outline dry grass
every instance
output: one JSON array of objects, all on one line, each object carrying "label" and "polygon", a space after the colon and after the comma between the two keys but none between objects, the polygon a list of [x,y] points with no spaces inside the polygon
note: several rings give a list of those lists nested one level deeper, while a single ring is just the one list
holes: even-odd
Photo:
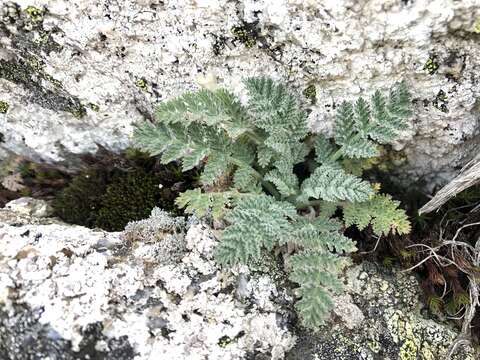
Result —
[{"label": "dry grass", "polygon": [[449,200],[464,190],[480,182],[480,159],[477,158],[468,163],[461,171],[459,175],[443,188],[426,204],[419,210],[419,214],[424,214],[436,210]]}]

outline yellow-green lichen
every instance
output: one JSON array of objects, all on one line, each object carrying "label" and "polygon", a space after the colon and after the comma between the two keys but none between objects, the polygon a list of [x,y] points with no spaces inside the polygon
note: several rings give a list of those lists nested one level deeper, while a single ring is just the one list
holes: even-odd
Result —
[{"label": "yellow-green lichen", "polygon": [[99,107],[97,104],[93,103],[89,103],[88,106],[92,111],[98,112],[100,108]]},{"label": "yellow-green lichen", "polygon": [[44,17],[44,13],[45,13],[43,9],[40,9],[34,6],[29,6],[25,9],[25,13],[28,15],[32,22],[37,23],[42,22]]},{"label": "yellow-green lichen", "polygon": [[136,86],[143,91],[147,91],[148,90],[148,86],[147,81],[143,78],[141,78],[137,80],[136,79],[135,84]]},{"label": "yellow-green lichen", "polygon": [[313,104],[317,103],[316,102],[316,88],[314,84],[309,84],[303,91],[303,95]]},{"label": "yellow-green lichen", "polygon": [[9,108],[9,104],[5,101],[1,100],[3,101],[0,101],[0,114],[4,114],[7,113],[7,112]]},{"label": "yellow-green lichen", "polygon": [[431,75],[435,74],[439,67],[439,65],[437,61],[435,56],[431,56],[426,62],[423,68],[425,70]]},{"label": "yellow-green lichen", "polygon": [[86,113],[85,108],[81,107],[74,109],[71,112],[71,113],[75,118],[79,119],[83,117]]},{"label": "yellow-green lichen", "polygon": [[246,23],[240,26],[235,26],[231,28],[231,32],[235,39],[241,42],[247,48],[252,48],[256,44],[258,36],[257,32],[255,28],[254,24]]},{"label": "yellow-green lichen", "polygon": [[218,344],[219,347],[224,348],[232,342],[232,338],[231,340],[228,336],[223,336],[223,337],[219,339]]},{"label": "yellow-green lichen", "polygon": [[473,28],[473,32],[478,33],[476,34],[480,34],[480,18],[479,16],[476,20],[476,21]]},{"label": "yellow-green lichen", "polygon": [[[387,326],[391,334],[393,341],[400,346],[399,355],[399,360],[434,359],[439,359],[445,357],[450,345],[456,336],[453,331],[444,328],[430,320],[422,319],[417,320],[404,314],[400,310],[396,310],[388,314],[384,314],[387,322]],[[453,357],[452,359],[461,360],[474,360],[474,356],[471,348]]]},{"label": "yellow-green lichen", "polygon": [[[52,110],[69,112],[78,117],[85,115],[85,110],[78,98],[74,97],[63,90],[60,82],[56,80],[44,71],[42,61],[32,54],[24,58],[17,58],[6,60],[0,58],[0,78],[2,78],[24,87],[31,95],[30,97],[31,101],[45,108]],[[46,86],[45,82],[49,82],[52,86]]]},{"label": "yellow-green lichen", "polygon": [[381,350],[381,344],[375,339],[370,339],[367,343],[368,348],[372,351],[372,352],[377,353]]}]

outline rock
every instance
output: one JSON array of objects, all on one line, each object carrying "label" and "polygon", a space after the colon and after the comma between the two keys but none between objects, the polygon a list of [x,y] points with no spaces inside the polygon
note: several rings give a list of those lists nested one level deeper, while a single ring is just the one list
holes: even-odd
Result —
[{"label": "rock", "polygon": [[[403,360],[426,359],[446,359],[449,347],[459,333],[449,323],[439,323],[426,316],[419,295],[420,290],[418,282],[412,275],[402,273],[396,269],[392,272],[371,263],[366,262],[348,270],[345,279],[346,295],[339,297],[335,302],[336,322],[314,334],[303,332],[295,333],[298,337],[297,343],[287,356],[286,360],[343,359],[399,359]],[[473,360],[478,358],[478,353],[471,347],[460,349],[452,358],[459,360]]]},{"label": "rock", "polygon": [[[267,258],[251,268],[220,269],[213,256],[217,242],[213,230],[192,218],[186,225],[183,219],[171,217],[162,210],[154,209],[149,219],[130,223],[124,232],[110,233],[67,224],[46,218],[37,218],[0,208],[0,359],[5,360],[27,360],[43,358],[73,360],[79,359],[136,360],[159,358],[186,359],[292,359],[444,359],[448,346],[459,333],[450,324],[434,322],[421,308],[419,284],[412,275],[382,269],[368,261],[348,269],[345,275],[345,293],[335,299],[335,311],[329,323],[315,332],[302,329],[296,321],[292,284],[285,281],[284,272]],[[452,359],[475,360],[472,348],[464,348]]]},{"label": "rock", "polygon": [[412,127],[394,147],[402,152],[393,156],[392,164],[409,183],[421,178],[430,186],[448,179],[478,151],[479,84],[480,50],[478,43],[478,26],[480,15],[478,0],[373,0],[361,5],[356,1],[245,0],[239,1],[197,0],[179,1],[135,0],[115,1],[17,0],[2,3],[0,10],[0,41],[2,48],[0,55],[0,131],[4,155],[11,152],[37,160],[70,162],[70,154],[94,152],[99,144],[113,150],[125,148],[130,142],[132,124],[151,117],[154,104],[196,87],[195,82],[211,88],[217,85],[229,87],[244,98],[244,88],[240,80],[246,75],[268,75],[287,82],[311,104],[310,123],[313,130],[331,134],[334,109],[339,102],[386,87],[403,78],[411,85],[415,101],[415,115],[412,120]]},{"label": "rock", "polygon": [[5,207],[10,210],[17,213],[25,215],[29,215],[38,218],[51,216],[53,214],[53,210],[51,206],[45,200],[30,198],[32,197],[23,197],[11,201],[6,204]]},{"label": "rock", "polygon": [[[182,219],[173,218],[155,208],[150,219],[130,224],[124,232],[110,233],[59,223],[17,223],[10,210],[0,210],[0,346],[0,358],[16,360],[44,358],[65,359],[84,359],[86,355],[96,359],[144,359],[161,358],[184,359],[244,359],[257,354],[268,354],[268,358],[282,359],[295,342],[295,337],[288,328],[288,310],[279,302],[288,303],[285,291],[280,289],[267,274],[255,275],[241,267],[232,272],[220,269],[212,258],[217,242],[210,229],[199,223],[191,224],[186,232]],[[237,299],[236,276],[241,273],[250,292],[241,299]],[[184,245],[175,247],[172,238]],[[145,239],[140,238],[141,230],[145,232]],[[161,245],[164,238],[168,244]]]}]

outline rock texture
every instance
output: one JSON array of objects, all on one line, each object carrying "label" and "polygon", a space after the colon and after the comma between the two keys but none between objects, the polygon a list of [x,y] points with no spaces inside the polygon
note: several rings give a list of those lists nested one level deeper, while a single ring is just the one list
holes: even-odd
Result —
[{"label": "rock texture", "polygon": [[[420,288],[414,276],[403,274],[395,268],[392,272],[370,263],[364,263],[359,266],[350,269],[346,276],[346,295],[336,299],[335,320],[327,332],[322,332],[316,335],[297,333],[298,338],[295,346],[287,356],[287,360],[342,359],[378,359],[423,360],[446,359],[449,347],[459,334],[446,323],[442,324],[430,319],[419,298]],[[454,354],[452,359],[463,360],[478,360],[479,353],[469,346]]]},{"label": "rock texture", "polygon": [[372,0],[360,2],[353,0],[258,0],[114,1],[19,0],[0,4],[0,130],[4,158],[10,152],[49,162],[64,160],[68,163],[68,153],[95,152],[97,142],[113,150],[127,147],[132,129],[131,124],[151,117],[153,105],[200,84],[211,83],[214,79],[242,94],[241,78],[247,75],[269,75],[288,82],[311,104],[311,129],[330,133],[334,109],[338,102],[385,87],[402,78],[411,84],[415,99],[416,110],[411,129],[394,149],[404,151],[396,156],[395,165],[404,164],[402,175],[410,181],[422,179],[430,183],[448,179],[478,151],[480,47],[480,7],[477,0]]},{"label": "rock texture", "polygon": [[[335,312],[329,324],[315,333],[299,328],[294,311],[294,290],[281,269],[268,258],[253,268],[220,269],[212,257],[217,241],[211,229],[193,219],[187,225],[181,218],[173,218],[156,208],[149,219],[130,223],[124,232],[110,233],[65,224],[49,218],[34,218],[22,211],[14,212],[4,209],[0,213],[0,360],[66,359],[147,360],[160,359],[287,359],[298,360],[321,359],[443,359],[450,344],[458,334],[450,325],[437,323],[421,312],[418,284],[412,276],[397,272],[391,273],[369,263],[352,267],[345,275],[346,293],[336,299]],[[464,348],[452,359],[471,360],[476,359],[473,348]]]},{"label": "rock texture", "polygon": [[36,221],[23,214],[16,214],[6,210],[0,210],[0,338],[0,358],[4,360],[41,359],[86,359],[86,354],[95,359],[242,359],[267,353],[271,359],[282,359],[295,342],[295,337],[288,328],[291,311],[284,307],[291,298],[275,284],[271,276],[250,274],[247,269],[239,269],[234,273],[223,271],[213,262],[212,254],[217,242],[209,229],[199,223],[190,224],[185,235],[183,219],[172,218],[162,211],[154,208],[150,219],[130,224],[123,233],[109,233],[53,222],[47,219]]}]

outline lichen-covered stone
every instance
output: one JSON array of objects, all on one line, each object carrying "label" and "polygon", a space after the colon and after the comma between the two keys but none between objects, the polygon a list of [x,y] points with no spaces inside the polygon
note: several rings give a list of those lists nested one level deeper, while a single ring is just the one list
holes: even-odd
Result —
[{"label": "lichen-covered stone", "polygon": [[311,106],[310,121],[312,129],[331,134],[333,114],[338,103],[392,84],[403,77],[411,85],[416,107],[411,129],[395,147],[407,160],[400,171],[409,182],[422,178],[430,185],[452,177],[477,149],[478,137],[480,52],[478,33],[480,10],[477,0],[417,0],[413,1],[379,0],[360,2],[353,0],[249,0],[235,1],[203,0],[171,1],[143,0],[110,1],[18,0],[2,4],[3,24],[0,28],[0,63],[3,68],[0,83],[1,98],[11,105],[4,121],[0,121],[0,133],[4,134],[3,147],[18,154],[50,161],[65,159],[65,152],[94,152],[98,143],[113,149],[126,148],[132,130],[131,124],[152,117],[154,104],[194,88],[197,76],[213,74],[220,85],[232,88],[244,98],[243,86],[240,80],[246,75],[268,75],[289,82]]},{"label": "lichen-covered stone", "polygon": [[[191,223],[185,234],[182,220],[169,217],[165,212],[155,209],[150,219],[130,224],[125,233],[107,233],[82,227],[36,220],[19,222],[18,217],[7,210],[0,210],[0,347],[0,355],[7,354],[2,360],[30,360],[33,352],[38,358],[80,359],[87,355],[96,359],[147,359],[160,358],[183,359],[243,359],[261,354],[273,359],[281,359],[294,344],[295,337],[288,328],[289,322],[284,320],[286,300],[283,293],[266,273],[262,276],[251,274],[244,267],[231,272],[220,269],[212,258],[217,242],[210,229],[199,223]],[[152,231],[162,232],[167,240],[169,236],[174,237],[184,248],[158,245],[163,240],[159,235],[154,243]],[[237,298],[236,283],[239,272],[243,274],[249,293],[241,299]],[[21,345],[29,336],[35,341],[25,349]],[[139,236],[142,229],[146,231],[145,243]]]},{"label": "lichen-covered stone", "polygon": [[[212,230],[192,217],[186,225],[184,219],[172,217],[156,207],[148,219],[130,223],[123,232],[110,233],[62,223],[54,219],[33,217],[24,212],[17,213],[0,208],[0,359],[5,360],[29,360],[39,358],[66,360],[82,359],[131,360],[166,358],[191,360],[198,359],[234,360],[239,359],[340,360],[363,359],[384,360],[443,359],[449,346],[459,333],[450,324],[435,322],[422,308],[419,285],[412,275],[383,269],[369,262],[351,267],[344,275],[345,293],[335,299],[335,310],[328,324],[314,332],[300,328],[294,310],[294,284],[285,281],[285,272],[266,256],[264,260],[248,269],[242,266],[231,269],[220,269],[213,256],[218,242]],[[471,346],[459,350],[452,360],[473,360],[479,357]]]},{"label": "lichen-covered stone", "polygon": [[[418,283],[412,275],[402,273],[397,270],[390,272],[370,263],[366,262],[347,271],[346,278],[346,295],[336,299],[334,312],[337,320],[317,334],[299,333],[297,344],[287,356],[289,360],[339,359],[344,360],[356,359],[383,360],[423,360],[446,359],[448,350],[458,333],[450,324],[441,324],[429,318],[421,310],[423,305],[420,300]],[[451,359],[474,360],[479,357],[472,346],[458,350]]]},{"label": "lichen-covered stone", "polygon": [[28,197],[23,197],[11,201],[6,204],[5,208],[17,213],[28,215],[35,217],[47,217],[53,215],[53,210],[49,204],[44,200],[36,199]]}]

